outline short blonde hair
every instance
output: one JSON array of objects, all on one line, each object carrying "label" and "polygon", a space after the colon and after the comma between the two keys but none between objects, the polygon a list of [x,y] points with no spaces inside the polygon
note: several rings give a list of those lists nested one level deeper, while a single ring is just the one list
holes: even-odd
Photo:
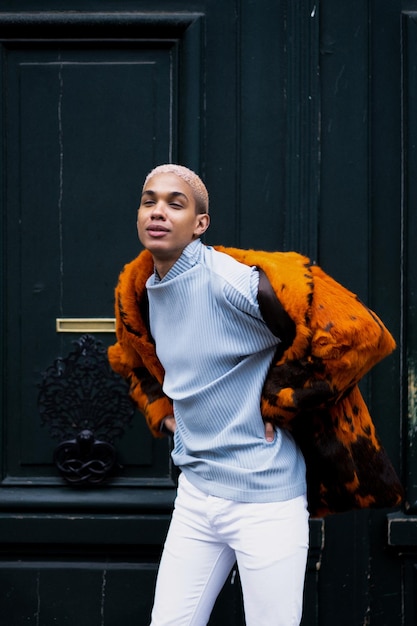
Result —
[{"label": "short blonde hair", "polygon": [[154,168],[146,177],[144,184],[145,187],[149,179],[156,175],[164,173],[172,173],[184,180],[191,188],[193,192],[196,204],[196,213],[209,213],[209,198],[207,189],[205,185],[198,175],[187,167],[174,164],[163,164]]}]

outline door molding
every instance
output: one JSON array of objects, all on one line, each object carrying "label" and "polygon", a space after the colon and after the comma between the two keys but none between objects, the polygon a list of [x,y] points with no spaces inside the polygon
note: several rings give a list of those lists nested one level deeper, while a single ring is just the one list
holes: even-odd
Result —
[{"label": "door molding", "polygon": [[67,41],[82,39],[93,41],[104,39],[125,40],[138,40],[161,39],[175,40],[181,37],[190,26],[203,17],[204,13],[186,13],[166,12],[162,13],[144,12],[103,12],[95,13],[83,12],[79,13],[62,11],[64,12],[20,13],[0,13],[0,42],[34,40]]}]

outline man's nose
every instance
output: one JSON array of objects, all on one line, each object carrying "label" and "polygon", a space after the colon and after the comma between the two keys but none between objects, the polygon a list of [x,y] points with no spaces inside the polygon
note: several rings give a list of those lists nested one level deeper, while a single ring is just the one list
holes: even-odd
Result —
[{"label": "man's nose", "polygon": [[164,219],[165,217],[164,204],[162,201],[159,201],[154,204],[152,212],[152,218],[155,219]]}]

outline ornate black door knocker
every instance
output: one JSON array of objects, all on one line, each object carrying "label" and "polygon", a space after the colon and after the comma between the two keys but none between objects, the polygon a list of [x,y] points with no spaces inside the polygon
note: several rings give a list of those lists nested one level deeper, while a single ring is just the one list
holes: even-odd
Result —
[{"label": "ornate black door knocker", "polygon": [[74,342],[75,349],[65,358],[57,358],[54,362],[43,374],[39,392],[38,403],[42,424],[48,427],[51,437],[60,440],[54,452],[54,462],[60,473],[69,484],[80,486],[92,486],[100,484],[113,475],[117,466],[117,454],[114,445],[114,440],[121,436],[130,424],[134,413],[134,406],[128,395],[128,386],[125,380],[112,371],[107,360],[107,351],[100,341],[89,335],[84,335]]}]

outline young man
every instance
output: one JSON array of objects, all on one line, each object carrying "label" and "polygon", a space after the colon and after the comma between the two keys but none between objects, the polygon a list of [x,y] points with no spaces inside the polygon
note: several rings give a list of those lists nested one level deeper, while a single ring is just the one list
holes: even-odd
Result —
[{"label": "young man", "polygon": [[[200,238],[209,226],[208,193],[199,176],[185,167],[170,164],[157,167],[145,179],[138,215],[138,236],[146,250],[123,270],[116,292],[117,344],[109,349],[110,364],[130,381],[131,392],[156,437],[170,431],[174,437],[173,461],[181,470],[174,511],[159,570],[151,626],[204,626],[209,619],[213,604],[236,560],[241,578],[247,626],[294,626],[300,624],[308,538],[308,518],[305,456],[309,466],[309,505],[314,514],[362,506],[395,505],[401,500],[401,488],[381,446],[355,382],[394,347],[394,341],[379,319],[348,292],[300,255],[219,249],[203,245]],[[328,467],[330,452],[337,447],[342,475]],[[365,457],[378,476],[359,464]],[[354,424],[347,436],[345,423]]]}]

